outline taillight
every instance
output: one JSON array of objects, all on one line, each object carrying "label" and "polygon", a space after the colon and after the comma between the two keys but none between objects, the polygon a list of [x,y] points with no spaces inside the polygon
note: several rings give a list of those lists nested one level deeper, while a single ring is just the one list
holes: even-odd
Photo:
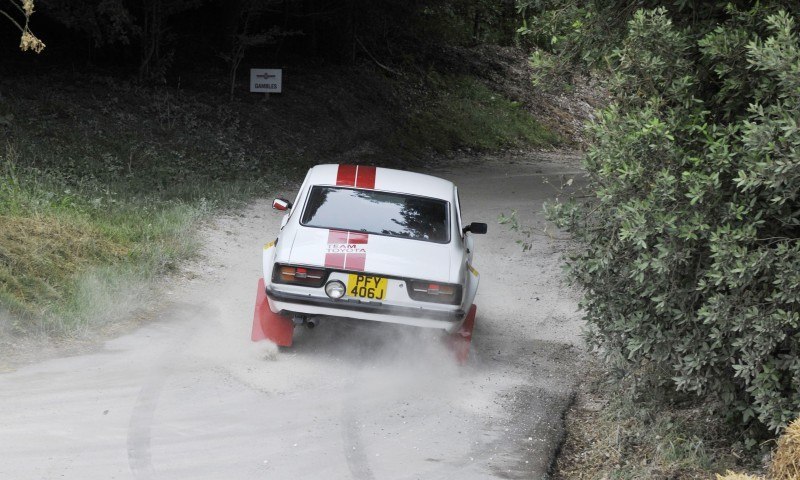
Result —
[{"label": "taillight", "polygon": [[459,304],[461,300],[461,287],[457,285],[443,284],[424,281],[411,281],[409,284],[409,294],[412,299],[419,301],[450,304]]},{"label": "taillight", "polygon": [[288,284],[293,284],[316,287],[320,287],[324,282],[326,275],[326,270],[295,266],[276,265],[273,271],[273,282]]}]

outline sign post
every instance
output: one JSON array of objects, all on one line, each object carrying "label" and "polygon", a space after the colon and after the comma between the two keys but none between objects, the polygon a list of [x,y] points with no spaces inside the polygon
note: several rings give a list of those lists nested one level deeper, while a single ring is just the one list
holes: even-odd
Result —
[{"label": "sign post", "polygon": [[250,93],[265,93],[267,99],[270,93],[282,93],[282,69],[250,69]]}]

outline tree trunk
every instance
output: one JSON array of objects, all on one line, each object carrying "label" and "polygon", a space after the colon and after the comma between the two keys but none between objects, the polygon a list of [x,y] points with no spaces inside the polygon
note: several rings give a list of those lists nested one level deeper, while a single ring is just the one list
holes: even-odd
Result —
[{"label": "tree trunk", "polygon": [[480,30],[482,18],[482,13],[480,8],[476,7],[474,16],[473,29],[473,39],[476,44],[480,43]]},{"label": "tree trunk", "polygon": [[142,32],[142,57],[139,69],[139,76],[140,80],[151,80],[154,72],[153,66],[160,58],[161,53],[160,51],[162,31],[163,15],[163,7],[162,0],[149,0],[144,7],[144,22]]},{"label": "tree trunk", "polygon": [[355,17],[354,10],[354,0],[348,0],[348,27],[350,40],[351,52],[351,64],[355,66],[356,60],[356,55],[357,37]]}]

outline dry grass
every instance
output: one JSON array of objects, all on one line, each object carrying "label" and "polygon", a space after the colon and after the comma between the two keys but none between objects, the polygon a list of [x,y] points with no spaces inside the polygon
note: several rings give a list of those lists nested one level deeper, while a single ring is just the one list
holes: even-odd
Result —
[{"label": "dry grass", "polygon": [[48,215],[18,216],[0,215],[0,287],[6,304],[10,304],[13,312],[19,314],[41,314],[47,306],[64,299],[73,289],[72,279],[91,266],[100,263],[111,263],[125,257],[129,252],[126,246],[111,240],[88,221],[73,217]]},{"label": "dry grass", "polygon": [[769,472],[771,479],[778,480],[800,480],[800,417],[788,426],[778,441]]},{"label": "dry grass", "polygon": [[716,475],[716,480],[800,480],[800,418],[798,418],[787,427],[782,436],[778,439],[776,447],[773,454],[771,463],[767,477],[755,476],[729,471],[724,475]]},{"label": "dry grass", "polygon": [[[197,248],[193,233],[198,221],[212,209],[213,200],[207,200],[203,193],[212,198],[238,198],[251,192],[247,187],[234,192],[235,183],[206,186],[205,190],[186,192],[188,201],[167,199],[146,190],[120,193],[112,188],[117,185],[90,180],[75,182],[61,173],[20,166],[30,161],[11,143],[0,154],[0,307],[11,313],[0,319],[0,331],[6,335],[33,333],[70,336],[91,330],[92,325],[112,317],[121,319],[144,304],[145,293],[155,277],[171,270],[182,260],[194,254]],[[33,153],[40,157],[51,153],[43,147]]]},{"label": "dry grass", "polygon": [[728,471],[725,475],[721,475],[717,474],[716,477],[717,480],[763,480],[763,477],[756,476],[752,476],[747,474],[737,473],[732,471]]}]

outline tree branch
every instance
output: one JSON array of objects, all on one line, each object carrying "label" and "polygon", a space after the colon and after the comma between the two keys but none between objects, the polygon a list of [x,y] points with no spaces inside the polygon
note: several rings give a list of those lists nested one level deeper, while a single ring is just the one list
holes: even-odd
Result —
[{"label": "tree branch", "polygon": [[373,61],[376,65],[385,70],[397,76],[404,76],[400,73],[384,65],[377,60],[366,48],[357,36],[355,39],[358,44],[364,51]]},{"label": "tree branch", "polygon": [[25,31],[23,28],[16,20],[3,10],[0,10],[0,14],[1,14],[9,19],[20,31],[24,33]]},{"label": "tree branch", "polygon": [[13,0],[8,0],[11,4],[15,6],[23,15],[26,15],[26,13],[24,9],[17,3]]}]

